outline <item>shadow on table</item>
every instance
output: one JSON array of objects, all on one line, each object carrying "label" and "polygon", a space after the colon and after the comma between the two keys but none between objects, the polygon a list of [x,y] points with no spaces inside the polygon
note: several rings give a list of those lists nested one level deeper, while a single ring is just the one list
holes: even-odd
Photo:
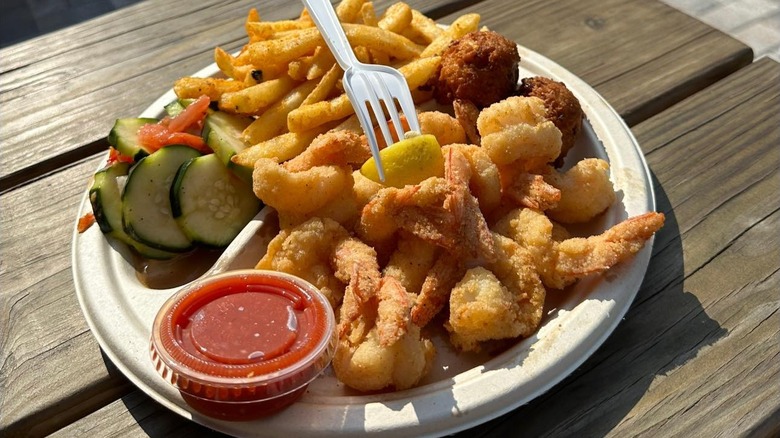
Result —
[{"label": "shadow on table", "polygon": [[[666,215],[665,225],[656,235],[652,258],[642,285],[634,302],[621,323],[603,345],[568,378],[534,401],[483,426],[483,433],[492,436],[602,436],[627,419],[627,414],[639,403],[655,379],[663,376],[694,358],[701,349],[713,344],[728,332],[707,315],[698,298],[685,290],[685,274],[681,231],[668,197],[653,175],[653,181],[658,211]],[[471,436],[467,430],[461,436]]]}]

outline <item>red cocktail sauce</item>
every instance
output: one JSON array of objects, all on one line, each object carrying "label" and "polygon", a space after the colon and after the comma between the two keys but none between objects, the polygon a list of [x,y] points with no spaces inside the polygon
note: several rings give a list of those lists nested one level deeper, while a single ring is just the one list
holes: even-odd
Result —
[{"label": "red cocktail sauce", "polygon": [[193,283],[172,296],[161,308],[155,320],[152,333],[151,354],[156,369],[165,379],[178,388],[185,401],[198,412],[215,418],[238,421],[255,419],[283,408],[294,402],[305,391],[306,387],[330,362],[335,346],[335,319],[326,298],[312,285],[296,277],[272,271],[244,270],[212,276]]}]

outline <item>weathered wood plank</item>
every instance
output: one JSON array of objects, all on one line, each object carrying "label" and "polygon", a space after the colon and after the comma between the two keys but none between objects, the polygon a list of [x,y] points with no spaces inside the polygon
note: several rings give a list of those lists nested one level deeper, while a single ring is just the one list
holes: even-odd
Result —
[{"label": "weathered wood plank", "polygon": [[[250,7],[257,7],[263,20],[275,20],[296,17],[303,6],[298,2],[267,0],[261,3],[244,0],[223,1],[203,0],[188,3],[186,8],[171,8],[170,2],[150,0],[34,40],[0,50],[0,127],[0,141],[5,149],[0,159],[0,191],[51,171],[73,159],[64,152],[77,150],[79,158],[90,155],[103,146],[93,144],[105,138],[116,118],[136,116],[172,86],[177,78],[192,74],[214,62],[213,53],[216,45],[232,52],[247,42],[243,24]],[[442,14],[477,0],[414,0],[406,3],[427,13]],[[382,12],[392,1],[375,1],[377,11]]]},{"label": "weathered wood plank", "polygon": [[81,436],[105,437],[109,436],[136,437],[140,438],[149,436],[218,438],[228,436],[192,422],[172,413],[168,410],[154,401],[139,390],[135,391],[106,406],[88,417],[79,420],[52,434],[50,438]]},{"label": "weathered wood plank", "polygon": [[518,430],[530,436],[721,436],[770,435],[780,430],[780,394],[770,383],[780,378],[780,268],[780,238],[776,231],[780,223],[780,130],[780,116],[773,108],[780,106],[780,65],[766,58],[637,126],[634,131],[647,152],[649,164],[657,178],[656,191],[660,210],[667,214],[667,224],[657,235],[653,258],[638,297],[623,322],[605,344],[569,378],[532,403],[480,428],[484,435],[499,436]]},{"label": "weathered wood plank", "polygon": [[585,0],[505,2],[501,0],[487,0],[457,13],[478,12],[484,16],[483,24],[548,57],[579,76],[599,91],[631,125],[635,124],[700,90],[752,61],[752,52],[747,46],[660,2],[624,0]]},{"label": "weathered wood plank", "polygon": [[10,435],[25,432],[35,435],[43,435],[85,414],[127,392],[131,388],[111,364],[103,361],[99,348],[80,313],[70,269],[70,242],[77,212],[77,206],[86,188],[86,176],[97,168],[100,157],[85,161],[49,177],[0,196],[0,217],[2,260],[0,302],[0,376],[0,430]]}]

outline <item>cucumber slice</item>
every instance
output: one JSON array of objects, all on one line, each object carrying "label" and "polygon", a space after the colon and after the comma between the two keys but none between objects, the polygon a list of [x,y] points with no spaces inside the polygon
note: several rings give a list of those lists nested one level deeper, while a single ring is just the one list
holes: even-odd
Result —
[{"label": "cucumber slice", "polygon": [[181,113],[187,106],[196,99],[177,99],[164,107],[166,114],[171,117],[174,117]]},{"label": "cucumber slice", "polygon": [[251,177],[252,169],[235,164],[230,160],[233,156],[250,146],[242,140],[241,135],[244,130],[253,120],[252,118],[242,117],[219,111],[215,111],[208,114],[204,121],[202,136],[208,145],[220,159],[225,166],[246,182],[251,183]]},{"label": "cucumber slice", "polygon": [[138,131],[141,126],[148,124],[155,124],[159,120],[152,118],[125,118],[121,119],[117,119],[113,127],[108,136],[108,142],[114,147],[123,155],[130,157],[137,161],[146,156],[150,155],[150,151],[140,144],[138,140]]},{"label": "cucumber slice", "polygon": [[130,167],[129,163],[116,163],[99,171],[94,175],[93,182],[89,192],[89,197],[95,219],[103,233],[133,248],[142,256],[153,259],[169,259],[173,257],[174,253],[156,249],[137,241],[124,232],[122,222],[122,210],[121,191],[119,185],[119,179],[127,176]]},{"label": "cucumber slice", "polygon": [[171,212],[170,193],[171,185],[180,166],[189,160],[202,155],[197,150],[183,145],[174,145],[165,147],[140,160],[130,172],[122,198],[123,226],[126,232],[135,239],[155,248],[173,252],[181,252],[191,249],[193,242],[179,227]]},{"label": "cucumber slice", "polygon": [[171,202],[173,214],[179,226],[191,240],[215,247],[227,246],[260,209],[261,204],[250,187],[230,172],[215,153],[191,159],[180,168],[171,189]]}]

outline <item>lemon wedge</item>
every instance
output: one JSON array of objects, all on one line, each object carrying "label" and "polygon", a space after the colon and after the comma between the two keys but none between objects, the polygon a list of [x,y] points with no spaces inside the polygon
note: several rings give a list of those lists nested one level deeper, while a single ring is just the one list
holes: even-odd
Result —
[{"label": "lemon wedge", "polygon": [[[380,155],[385,174],[385,185],[401,188],[406,185],[417,184],[426,179],[433,176],[440,177],[444,175],[444,158],[439,143],[433,135],[424,134],[407,138],[381,150]],[[362,165],[360,172],[369,179],[377,182],[381,182],[375,165],[375,161],[372,157]]]}]

